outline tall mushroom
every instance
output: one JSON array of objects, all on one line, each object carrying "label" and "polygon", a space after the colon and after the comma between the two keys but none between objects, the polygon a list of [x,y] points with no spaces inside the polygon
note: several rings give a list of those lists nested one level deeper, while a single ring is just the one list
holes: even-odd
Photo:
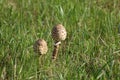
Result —
[{"label": "tall mushroom", "polygon": [[52,30],[52,37],[54,41],[55,45],[54,43],[54,48],[52,56],[52,59],[55,60],[57,56],[58,52],[59,46],[61,43],[61,41],[65,40],[67,35],[67,34],[66,30],[62,24],[57,24],[59,25],[54,26]]}]

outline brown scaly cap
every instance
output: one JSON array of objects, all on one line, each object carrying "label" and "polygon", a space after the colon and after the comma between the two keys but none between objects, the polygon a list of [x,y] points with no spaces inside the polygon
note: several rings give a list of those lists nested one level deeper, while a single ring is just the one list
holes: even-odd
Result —
[{"label": "brown scaly cap", "polygon": [[57,42],[62,41],[66,39],[67,34],[66,30],[62,24],[57,24],[59,25],[54,26],[52,30],[52,37],[55,42]]},{"label": "brown scaly cap", "polygon": [[34,44],[33,46],[34,52],[38,53],[40,55],[46,54],[48,49],[46,41],[43,39],[38,39]]}]

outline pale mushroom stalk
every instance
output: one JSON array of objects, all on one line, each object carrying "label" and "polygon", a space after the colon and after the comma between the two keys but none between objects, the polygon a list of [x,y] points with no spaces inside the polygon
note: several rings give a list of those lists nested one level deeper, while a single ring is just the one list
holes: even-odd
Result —
[{"label": "pale mushroom stalk", "polygon": [[53,26],[52,33],[52,37],[54,41],[55,45],[54,43],[54,48],[52,56],[52,59],[55,60],[57,56],[60,44],[61,44],[61,41],[65,40],[67,35],[66,29],[65,29],[63,25],[59,24],[57,25],[54,27]]}]

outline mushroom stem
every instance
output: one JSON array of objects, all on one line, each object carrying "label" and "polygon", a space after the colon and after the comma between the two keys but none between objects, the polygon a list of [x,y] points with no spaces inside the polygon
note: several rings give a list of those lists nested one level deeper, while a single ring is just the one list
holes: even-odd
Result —
[{"label": "mushroom stem", "polygon": [[40,79],[40,71],[43,65],[43,55],[39,55],[41,56],[38,56],[37,61],[37,79]]},{"label": "mushroom stem", "polygon": [[59,46],[61,42],[57,42],[54,46],[53,54],[52,55],[52,59],[55,60],[57,56],[59,48]]}]

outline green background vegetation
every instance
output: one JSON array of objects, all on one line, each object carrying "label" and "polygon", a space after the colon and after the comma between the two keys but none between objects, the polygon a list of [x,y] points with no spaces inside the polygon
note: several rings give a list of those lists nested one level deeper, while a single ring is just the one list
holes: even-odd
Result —
[{"label": "green background vegetation", "polygon": [[[0,0],[0,80],[4,79],[13,80],[97,80],[95,79],[104,80],[120,80],[120,37],[118,34],[118,26],[120,22],[120,0]],[[64,25],[67,31],[68,35],[66,40],[62,42],[56,62],[51,62],[53,47],[53,41],[51,37],[51,30],[54,25],[60,23]],[[35,41],[40,38],[42,38],[47,41],[49,49],[46,55],[41,56],[38,65],[38,58],[33,51],[33,45]]]}]

